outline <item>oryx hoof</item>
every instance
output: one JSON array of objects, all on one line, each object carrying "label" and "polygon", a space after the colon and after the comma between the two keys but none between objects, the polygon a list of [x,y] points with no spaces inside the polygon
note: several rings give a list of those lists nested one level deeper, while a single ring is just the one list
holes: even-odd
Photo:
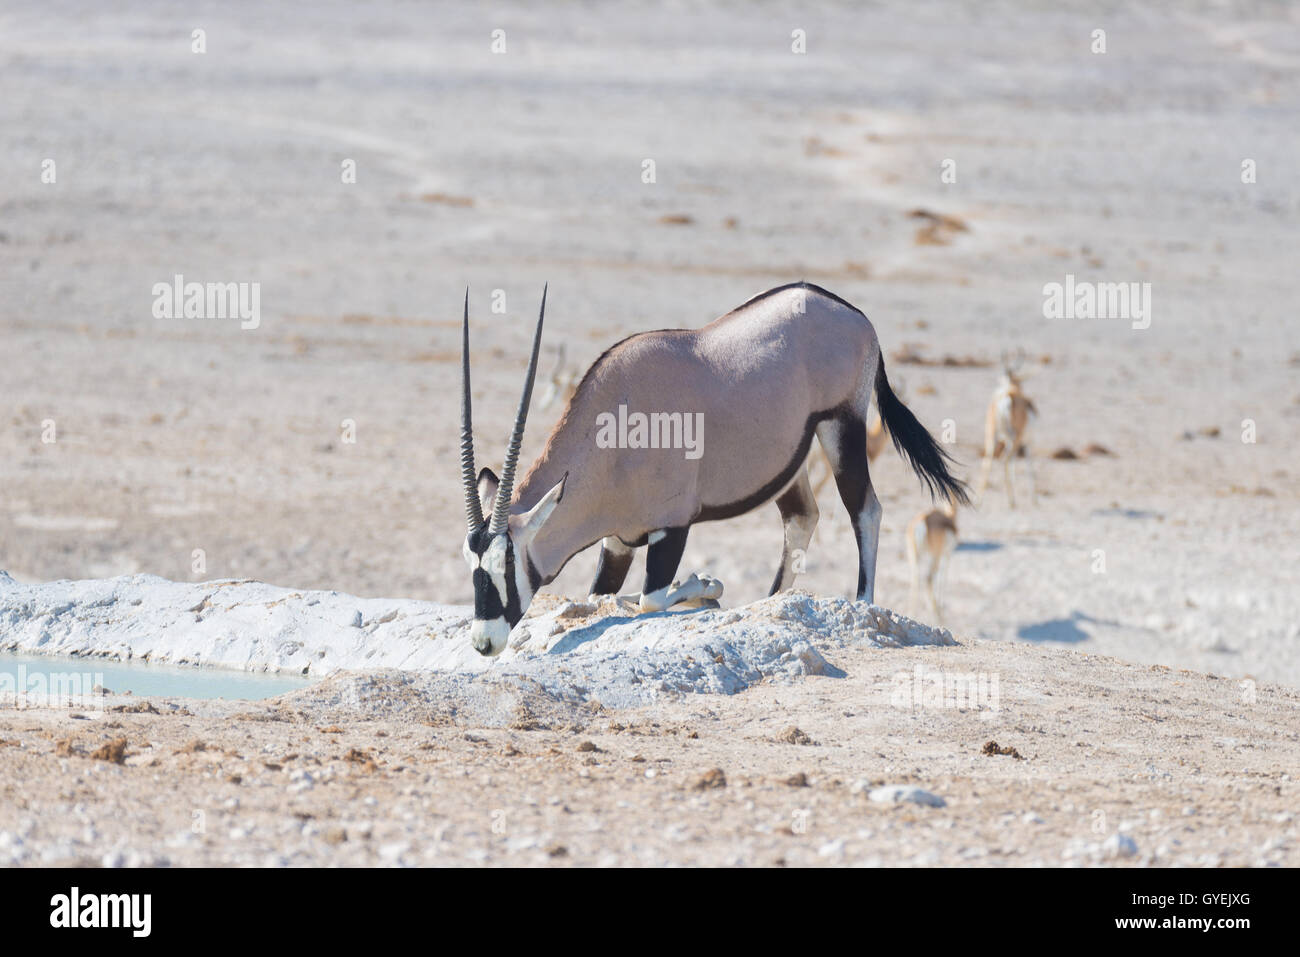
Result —
[{"label": "oryx hoof", "polygon": [[704,589],[701,595],[701,599],[716,601],[722,597],[724,589],[723,583],[719,580],[709,575],[700,575],[699,580]]},{"label": "oryx hoof", "polygon": [[677,607],[696,610],[707,609],[717,609],[721,607],[718,600],[723,595],[723,586],[720,581],[708,575],[697,575],[693,574],[687,583],[697,592],[693,596],[678,603]]}]

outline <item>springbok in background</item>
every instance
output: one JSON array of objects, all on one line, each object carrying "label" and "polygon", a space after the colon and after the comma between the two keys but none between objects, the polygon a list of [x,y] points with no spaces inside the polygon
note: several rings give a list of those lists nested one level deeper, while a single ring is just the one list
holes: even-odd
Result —
[{"label": "springbok in background", "polygon": [[981,502],[988,483],[993,459],[1002,458],[1004,466],[1004,481],[1009,507],[1015,509],[1014,484],[1017,457],[1024,455],[1030,479],[1032,497],[1036,502],[1037,490],[1032,460],[1028,456],[1026,433],[1030,416],[1038,414],[1035,406],[1022,389],[1023,376],[1018,372],[1025,358],[1021,349],[1014,360],[1010,360],[1004,351],[1002,358],[1003,371],[989,404],[986,417],[985,444],[980,483],[976,498]]},{"label": "springbok in background", "polygon": [[570,365],[566,362],[566,343],[562,342],[558,345],[556,363],[547,379],[547,389],[538,404],[539,411],[547,409],[558,400],[567,404],[575,392],[581,377],[580,366]]},{"label": "springbok in background", "polygon": [[[784,524],[784,554],[771,593],[792,586],[798,554],[807,547],[819,514],[805,464],[814,434],[827,454],[858,543],[857,600],[873,601],[881,507],[870,480],[866,450],[868,406],[872,392],[895,445],[933,494],[966,502],[966,487],[950,474],[948,456],[890,389],[876,332],[863,312],[815,285],[798,283],[771,289],[698,330],[661,330],[634,335],[612,346],[589,368],[517,490],[514,481],[538,362],[546,296],[544,291],[525,380],[500,479],[487,468],[475,475],[470,396],[468,291],[463,322],[461,467],[468,531],[463,549],[474,587],[473,647],[486,656],[499,654],[539,588],[552,581],[573,556],[599,541],[602,548],[592,594],[616,593],[626,578],[636,548],[649,545],[639,609],[655,613],[681,602],[721,597],[722,583],[706,576],[674,581],[692,524],[735,517],[774,499]],[[607,420],[630,410],[659,424],[655,443],[608,442]],[[703,425],[698,456],[682,449],[686,416]]]},{"label": "springbok in background", "polygon": [[938,595],[946,585],[948,561],[957,544],[956,510],[953,501],[948,501],[939,507],[918,513],[909,523],[906,529],[906,546],[911,575],[911,588],[909,596],[909,613],[914,613],[920,584],[921,562],[927,560],[926,589],[930,607],[939,624],[943,624],[942,606]]}]

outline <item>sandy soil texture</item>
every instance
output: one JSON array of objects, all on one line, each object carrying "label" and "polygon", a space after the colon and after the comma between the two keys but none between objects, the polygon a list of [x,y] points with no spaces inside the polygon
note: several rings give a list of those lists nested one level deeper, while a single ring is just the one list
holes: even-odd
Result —
[{"label": "sandy soil texture", "polygon": [[[884,649],[845,645],[828,654],[848,675],[766,683],[734,696],[686,695],[634,710],[566,703],[506,682],[496,688],[492,707],[470,708],[453,679],[399,672],[339,676],[269,703],[147,702],[112,696],[101,711],[0,711],[0,863],[140,865],[228,864],[925,865],[1295,865],[1300,862],[1295,757],[1300,729],[1300,694],[1276,685],[1244,689],[1231,680],[1066,651],[980,641],[958,647]],[[997,708],[938,694],[925,676],[937,671],[996,679]],[[872,799],[895,784],[936,795],[944,807]]]}]

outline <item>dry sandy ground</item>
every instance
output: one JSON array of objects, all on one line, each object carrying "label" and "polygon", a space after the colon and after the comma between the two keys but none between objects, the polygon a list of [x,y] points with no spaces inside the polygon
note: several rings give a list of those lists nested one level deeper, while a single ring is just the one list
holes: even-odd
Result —
[{"label": "dry sandy ground", "polygon": [[[464,285],[473,288],[476,420],[483,457],[501,455],[542,283],[550,280],[548,339],[585,364],[616,339],[645,328],[700,325],[766,288],[805,277],[856,303],[871,317],[911,406],[932,429],[951,419],[956,457],[973,468],[995,369],[903,364],[900,351],[994,363],[1003,349],[1026,348],[1039,415],[1032,438],[1043,494],[1037,507],[1009,511],[997,485],[981,510],[962,512],[947,622],[958,636],[998,640],[942,652],[1037,689],[997,723],[943,710],[910,717],[864,703],[886,668],[866,655],[846,680],[664,705],[655,734],[610,733],[608,716],[582,718],[585,731],[489,731],[313,714],[285,722],[119,715],[114,730],[60,716],[7,716],[5,833],[33,826],[28,845],[98,860],[106,843],[179,861],[311,854],[419,860],[509,856],[510,841],[567,847],[570,860],[948,860],[1059,861],[1070,841],[1093,841],[1092,812],[1132,824],[1140,859],[1253,863],[1295,855],[1283,771],[1297,766],[1295,699],[1277,689],[1244,706],[1240,681],[1300,688],[1300,549],[1295,239],[1300,145],[1300,13],[1282,4],[1111,5],[1083,15],[1042,3],[683,7],[667,15],[656,5],[460,8],[324,2],[290,13],[240,1],[183,11],[121,10],[82,0],[5,5],[0,38],[0,567],[26,581],[150,572],[174,579],[252,578],[290,587],[467,601],[456,468],[456,325]],[[780,525],[772,508],[693,531],[683,570],[711,570],[736,604],[762,595],[780,556]],[[194,280],[262,282],[262,325],[153,319],[151,286],[179,272]],[[1043,319],[1042,287],[1069,274],[1095,281],[1152,283],[1152,322]],[[907,589],[901,529],[925,500],[889,452],[872,470],[886,510],[877,600],[901,609]],[[844,595],[855,579],[848,523],[828,498],[802,587]],[[950,806],[885,811],[850,793],[853,780],[917,778]],[[124,767],[48,753],[74,731],[82,747],[119,732],[135,754]],[[384,753],[376,773],[337,760],[336,780],[290,795],[290,768],[317,772],[351,747]],[[969,229],[918,242],[917,207],[959,217]],[[1060,646],[1226,676],[1213,679],[1064,654]],[[596,560],[580,555],[553,591],[584,596]],[[806,749],[769,742],[793,722],[823,743]],[[1096,442],[1115,454],[1062,462],[1049,453]],[[535,415],[524,457],[538,450],[555,409]],[[728,787],[695,793],[689,783],[716,764]],[[978,755],[990,737],[1019,749],[1027,761]],[[333,846],[299,832],[342,827],[350,840]],[[207,809],[208,835],[188,839],[191,808]],[[799,807],[811,808],[807,835],[783,834]],[[506,809],[507,834],[490,835],[491,808]],[[207,29],[208,53],[189,52],[194,28]],[[794,29],[807,31],[808,53],[790,53]],[[357,160],[357,184],[339,182],[345,159]],[[491,30],[506,30],[507,53],[491,53]],[[813,787],[793,790],[780,782],[802,770]],[[40,182],[43,160],[57,161],[57,183]],[[174,755],[192,737],[217,750]],[[1097,28],[1107,30],[1107,53],[1089,50]]]},{"label": "dry sandy ground", "polygon": [[[1246,690],[1233,681],[1071,652],[982,641],[950,648],[842,650],[836,660],[849,676],[761,686],[731,697],[690,695],[647,709],[566,708],[503,686],[498,721],[458,713],[446,688],[393,672],[361,678],[341,677],[266,704],[151,701],[159,714],[115,711],[141,706],[130,698],[109,698],[104,712],[0,711],[0,863],[145,865],[224,864],[933,865],[1291,865],[1300,863],[1296,757],[1300,725],[1300,693],[1269,684]],[[998,676],[999,708],[900,707],[896,676],[919,667]],[[893,784],[915,785],[943,798],[945,807],[873,803],[869,789]],[[113,740],[126,741],[122,764],[89,755]],[[1022,756],[984,755],[989,740]]]}]

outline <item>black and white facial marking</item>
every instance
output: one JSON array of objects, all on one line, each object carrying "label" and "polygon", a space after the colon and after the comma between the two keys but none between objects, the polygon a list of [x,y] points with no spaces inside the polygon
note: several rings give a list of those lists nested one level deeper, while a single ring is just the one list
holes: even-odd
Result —
[{"label": "black and white facial marking", "polygon": [[509,532],[490,537],[486,526],[467,536],[464,546],[464,556],[471,569],[474,594],[474,617],[471,627],[471,637],[474,648],[483,655],[496,656],[504,650],[511,630],[522,618],[540,584],[539,577],[526,556],[519,555]]},{"label": "black and white facial marking", "polygon": [[[493,536],[488,523],[481,524],[467,535],[463,549],[464,556],[471,569],[474,594],[474,618],[471,625],[471,638],[474,648],[483,655],[496,656],[505,649],[510,632],[524,616],[535,594],[543,583],[541,574],[529,556],[529,547],[563,495],[566,476],[541,499],[530,511],[510,516],[504,530]],[[494,505],[499,486],[496,476],[487,468],[479,474],[478,487],[482,510],[488,513]]]},{"label": "black and white facial marking", "polygon": [[475,610],[471,628],[472,644],[482,654],[495,656],[505,649],[511,629],[522,617],[542,579],[527,554],[528,546],[561,498],[568,472],[529,512],[511,515],[512,493],[540,351],[546,296],[544,289],[524,386],[506,452],[501,479],[485,468],[475,478],[469,358],[469,293],[466,289],[462,326],[461,420],[460,464],[467,519],[467,538],[462,552],[471,568]]}]

